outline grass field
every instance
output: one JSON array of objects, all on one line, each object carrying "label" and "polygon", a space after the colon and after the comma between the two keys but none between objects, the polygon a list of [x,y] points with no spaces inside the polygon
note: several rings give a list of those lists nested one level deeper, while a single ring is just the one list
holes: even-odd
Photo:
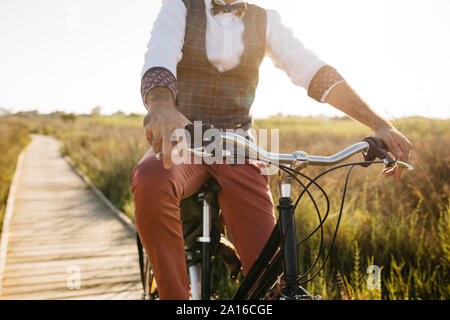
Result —
[{"label": "grass field", "polygon": [[15,170],[17,158],[20,153],[29,142],[28,129],[21,121],[11,121],[0,118],[0,150],[2,150],[2,155],[0,158],[0,233],[2,228],[2,224],[7,198],[11,181]]},{"label": "grass field", "polygon": [[[450,120],[432,120],[420,118],[410,118],[395,121],[395,125],[413,141],[415,149],[412,161],[416,170],[410,173],[404,173],[399,184],[381,176],[381,167],[355,168],[352,174],[344,208],[344,212],[335,246],[325,267],[314,280],[305,284],[307,289],[328,299],[450,299],[450,293],[450,213],[449,209],[450,179]],[[147,147],[142,128],[142,117],[111,116],[107,117],[90,117],[69,119],[43,118],[27,122],[32,131],[56,136],[63,141],[65,153],[83,170],[100,190],[118,207],[133,218],[133,205],[130,190],[130,174],[132,169],[146,151]],[[329,155],[371,134],[369,130],[349,119],[321,120],[312,118],[277,117],[255,121],[255,128],[280,128],[280,152],[303,150],[311,154]],[[343,169],[321,178],[320,182],[331,197],[331,212],[325,230],[325,244],[329,244],[336,222],[346,171]],[[305,199],[296,213],[299,240],[310,232],[318,222],[312,202]],[[299,249],[301,271],[305,271],[315,259],[320,238],[315,235]],[[370,264],[379,266],[381,271],[379,279],[380,289],[369,289],[366,283],[368,277],[367,268]],[[270,183],[274,198],[278,196],[277,179],[271,176]],[[307,169],[303,172],[313,176],[321,171],[316,168]],[[320,208],[324,209],[325,204],[316,189],[313,194],[318,196]],[[225,285],[222,289],[222,297],[226,297],[232,288]],[[297,195],[301,188],[295,187],[293,193]]]}]

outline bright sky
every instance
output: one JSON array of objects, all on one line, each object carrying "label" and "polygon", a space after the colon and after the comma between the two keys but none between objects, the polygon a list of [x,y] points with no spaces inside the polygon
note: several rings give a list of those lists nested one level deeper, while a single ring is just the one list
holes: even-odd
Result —
[{"label": "bright sky", "polygon": [[[44,113],[59,110],[70,112],[89,112],[94,106],[101,105],[103,114],[119,111],[144,113],[139,91],[141,70],[144,55],[152,26],[161,5],[161,0],[38,0],[0,0],[0,106],[14,111],[37,109]],[[299,39],[328,63],[337,68],[362,97],[380,114],[390,117],[417,115],[429,117],[450,118],[450,1],[446,0],[276,0],[254,0],[250,2],[279,11],[286,25],[292,28]],[[283,72],[275,68],[268,57],[262,64],[260,84],[252,111],[255,117],[263,117],[281,112],[306,116],[324,114],[332,116],[340,113],[328,105],[320,104],[308,98],[304,89],[295,86]]]}]

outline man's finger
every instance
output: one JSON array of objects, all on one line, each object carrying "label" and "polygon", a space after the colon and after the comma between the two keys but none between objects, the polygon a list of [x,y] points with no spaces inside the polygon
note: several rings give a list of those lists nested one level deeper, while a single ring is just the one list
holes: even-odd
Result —
[{"label": "man's finger", "polygon": [[162,148],[162,139],[160,134],[158,133],[154,133],[152,143],[153,152],[156,154],[160,152],[161,152]]},{"label": "man's finger", "polygon": [[152,145],[153,139],[153,134],[151,129],[147,128],[145,128],[145,132],[147,141],[149,145]]},{"label": "man's finger", "polygon": [[397,137],[395,140],[401,149],[403,154],[400,158],[401,161],[408,161],[410,155],[411,147],[412,149],[412,144],[405,138],[404,137],[400,138]]},{"label": "man's finger", "polygon": [[394,179],[397,181],[401,180],[400,179],[401,174],[403,170],[404,169],[398,166],[397,165],[394,173]]},{"label": "man's finger", "polygon": [[[400,160],[406,162],[408,162],[410,155],[412,145],[407,138],[401,135],[394,138],[401,149],[403,154],[399,159]],[[396,181],[399,181],[401,175],[403,171],[403,168],[399,167],[395,170],[395,174],[394,177]]]},{"label": "man's finger", "polygon": [[397,160],[398,159],[403,156],[403,154],[399,146],[396,142],[392,137],[391,135],[387,135],[383,137],[383,140],[387,146],[389,150],[394,156]]},{"label": "man's finger", "polygon": [[394,167],[390,167],[388,168],[384,168],[383,170],[383,174],[385,177],[389,177],[393,175],[394,175],[395,171],[395,168]]},{"label": "man's finger", "polygon": [[165,169],[170,169],[172,166],[172,158],[171,160],[172,152],[172,143],[170,139],[171,138],[164,137],[162,143],[163,165],[164,164]]},{"label": "man's finger", "polygon": [[188,159],[185,159],[185,155],[186,157],[187,155],[184,149],[188,147],[187,139],[185,129],[178,131],[179,135],[174,147],[177,151],[179,159],[180,158],[184,161]]}]

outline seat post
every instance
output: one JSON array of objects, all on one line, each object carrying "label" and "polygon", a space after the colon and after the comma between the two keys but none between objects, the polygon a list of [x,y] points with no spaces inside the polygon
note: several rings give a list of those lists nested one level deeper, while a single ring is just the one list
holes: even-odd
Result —
[{"label": "seat post", "polygon": [[[191,247],[185,248],[186,250],[187,259],[195,259],[195,264],[190,266],[189,270],[191,286],[196,286],[195,292],[199,294],[194,294],[194,290],[192,290],[192,299],[198,300],[196,299],[209,300],[211,297],[211,283],[210,279],[211,257],[211,243],[215,243],[215,229],[212,223],[215,219],[217,194],[220,190],[220,186],[215,180],[211,179],[204,184],[196,194],[191,197],[195,197],[195,210],[201,210],[197,205],[201,204],[202,209],[202,224],[201,235],[197,228],[195,228],[194,235],[196,236],[195,240],[197,243],[201,243],[201,249],[198,248],[198,245],[190,244]],[[197,252],[202,257],[198,260]],[[181,214],[183,217],[183,207],[181,210]],[[186,233],[184,236],[186,241]],[[213,238],[210,237],[212,233]]]},{"label": "seat post", "polygon": [[202,236],[197,238],[197,241],[202,243],[202,267],[201,274],[202,272],[201,281],[201,300],[210,300],[210,254],[209,252],[211,239],[210,234],[211,227],[210,225],[211,209],[205,193],[198,194],[203,201],[203,229]]}]

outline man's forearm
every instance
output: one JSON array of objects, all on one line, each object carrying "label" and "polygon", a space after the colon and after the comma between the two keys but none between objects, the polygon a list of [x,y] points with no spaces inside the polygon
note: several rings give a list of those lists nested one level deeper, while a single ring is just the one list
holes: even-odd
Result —
[{"label": "man's forearm", "polygon": [[337,70],[327,64],[317,72],[311,81],[308,90],[308,95],[317,101],[324,103],[328,103],[353,118],[376,131],[382,128],[389,128],[393,127],[391,123],[381,117],[372,110],[345,81],[343,77],[339,74]]},{"label": "man's forearm", "polygon": [[371,109],[365,101],[361,99],[357,93],[345,82],[343,82],[335,86],[330,92],[326,98],[325,101],[334,107],[340,110],[349,116],[369,127],[375,131],[384,128],[389,128],[394,126],[389,121],[384,119]]},{"label": "man's forearm", "polygon": [[[333,69],[327,68],[328,72],[324,72],[320,73],[313,78],[310,95],[317,100],[324,88],[328,87],[330,81],[336,83],[331,89],[325,92],[321,102],[326,102],[363,124],[373,129],[375,135],[383,141],[387,146],[389,151],[398,159],[406,162],[408,161],[412,145],[409,140],[394,127],[391,122],[383,118],[370,108],[366,102],[362,100],[356,92],[344,81],[334,82],[335,81],[341,79],[338,73]],[[397,180],[399,179],[402,169],[397,166],[390,168],[385,168],[384,173],[387,176],[394,175]]]}]

